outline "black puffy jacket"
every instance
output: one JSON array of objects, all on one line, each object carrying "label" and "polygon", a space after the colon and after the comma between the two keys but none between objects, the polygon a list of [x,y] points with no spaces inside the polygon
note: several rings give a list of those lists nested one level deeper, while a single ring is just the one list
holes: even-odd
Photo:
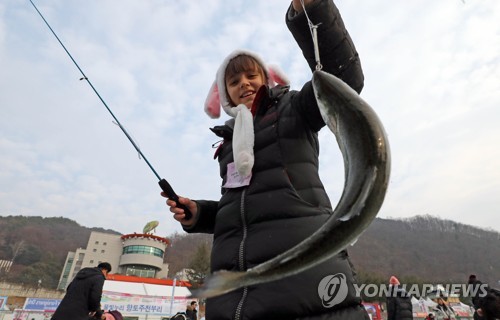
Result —
[{"label": "black puffy jacket", "polygon": [[394,286],[389,290],[389,294],[387,298],[387,320],[413,320],[413,309],[411,300],[411,296],[404,290],[398,286]]},{"label": "black puffy jacket", "polygon": [[68,287],[65,295],[52,317],[51,320],[88,320],[89,318],[88,314],[91,312],[97,311],[98,315],[102,314],[100,308],[100,304],[105,277],[100,268],[82,268],[77,274]]},{"label": "black puffy jacket", "polygon": [[[223,189],[220,201],[197,200],[199,212],[198,222],[186,231],[215,233],[211,261],[212,271],[223,270],[246,270],[272,258],[302,241],[322,226],[332,212],[332,206],[318,174],[319,152],[318,131],[325,126],[318,109],[314,95],[312,84],[308,81],[300,91],[289,91],[287,87],[275,87],[256,98],[258,105],[254,120],[255,143],[254,147],[255,159],[250,186],[231,189]],[[356,294],[353,284],[355,280],[347,252],[343,251],[332,259],[297,275],[273,282],[243,288],[207,301],[206,315],[209,319],[369,319]],[[338,76],[359,92],[363,85],[363,77],[357,53],[337,9],[331,0],[316,0],[306,11],[315,24],[321,22],[318,34],[323,70]],[[332,307],[324,307],[318,293],[319,282],[325,277],[340,273],[345,275],[349,291],[346,300]],[[287,17],[287,24],[311,67],[315,67],[314,54],[310,33],[304,13],[293,15],[290,8]],[[233,161],[232,144],[232,119],[226,125],[213,128],[214,132],[225,140],[218,151],[218,158],[223,185],[226,180],[227,165]]]}]

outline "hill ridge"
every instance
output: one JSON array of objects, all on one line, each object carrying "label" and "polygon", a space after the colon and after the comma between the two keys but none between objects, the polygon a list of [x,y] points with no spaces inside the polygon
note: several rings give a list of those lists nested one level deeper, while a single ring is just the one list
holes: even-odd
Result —
[{"label": "hill ridge", "polygon": [[[449,282],[466,281],[469,274],[474,273],[482,280],[496,287],[500,278],[500,233],[493,230],[489,230],[427,215],[422,215],[404,219],[376,218],[366,231],[353,246],[348,247],[348,252],[359,274],[386,280],[393,274],[401,278],[418,279],[422,281]],[[15,260],[10,272],[0,271],[0,280],[35,286],[40,278],[47,288],[55,288],[68,251],[86,247],[91,232],[96,231],[117,234],[121,233],[109,229],[84,227],[72,220],[63,217],[0,216],[0,260]],[[169,277],[188,265],[199,244],[211,244],[211,235],[177,233],[166,237],[171,239],[171,245],[167,250],[165,261],[170,263]]]}]

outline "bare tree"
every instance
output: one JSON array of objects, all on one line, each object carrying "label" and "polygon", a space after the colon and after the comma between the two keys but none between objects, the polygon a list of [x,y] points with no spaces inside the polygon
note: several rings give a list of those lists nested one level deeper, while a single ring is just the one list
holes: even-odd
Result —
[{"label": "bare tree", "polygon": [[24,240],[20,240],[11,245],[11,247],[13,255],[11,260],[14,262],[16,258],[24,249],[25,245],[25,241]]}]

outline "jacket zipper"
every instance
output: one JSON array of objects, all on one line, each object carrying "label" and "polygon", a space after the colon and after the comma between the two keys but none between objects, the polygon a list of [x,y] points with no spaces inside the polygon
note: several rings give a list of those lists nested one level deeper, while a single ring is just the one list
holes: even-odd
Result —
[{"label": "jacket zipper", "polygon": [[[240,206],[240,212],[242,223],[243,234],[242,239],[240,243],[238,257],[238,265],[240,271],[245,271],[244,254],[244,249],[247,236],[247,231],[248,231],[246,223],[245,214],[245,202],[246,188],[242,192]],[[235,316],[235,320],[241,320],[241,314],[244,302],[245,302],[248,290],[248,288],[244,286],[243,290],[243,294],[240,300],[236,309]]]}]

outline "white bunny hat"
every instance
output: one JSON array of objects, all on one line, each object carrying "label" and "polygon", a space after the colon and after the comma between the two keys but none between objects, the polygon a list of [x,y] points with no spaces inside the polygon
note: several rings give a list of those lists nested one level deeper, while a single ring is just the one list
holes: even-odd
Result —
[{"label": "white bunny hat", "polygon": [[267,66],[261,58],[255,53],[248,50],[240,49],[232,52],[223,61],[216,74],[216,78],[211,87],[205,101],[204,108],[206,113],[213,119],[220,117],[220,112],[221,106],[229,116],[234,116],[229,112],[232,107],[225,87],[225,71],[230,61],[236,57],[242,55],[246,55],[255,59],[260,65],[264,71],[267,78],[269,87],[273,87],[277,84],[282,85],[288,85],[289,81],[285,74],[281,70],[277,65],[271,65]]},{"label": "white bunny hat", "polygon": [[228,115],[235,118],[234,130],[232,143],[234,160],[236,169],[241,177],[245,178],[250,175],[254,164],[254,137],[253,116],[247,106],[241,104],[237,106],[232,106],[225,87],[225,73],[230,61],[236,57],[242,55],[246,55],[251,57],[257,61],[264,71],[267,79],[269,87],[274,87],[276,84],[285,85],[289,84],[289,81],[282,71],[276,66],[266,66],[262,59],[255,53],[245,50],[236,50],[226,57],[216,73],[216,78],[211,87],[204,105],[205,111],[211,118],[219,118],[221,106]]}]

